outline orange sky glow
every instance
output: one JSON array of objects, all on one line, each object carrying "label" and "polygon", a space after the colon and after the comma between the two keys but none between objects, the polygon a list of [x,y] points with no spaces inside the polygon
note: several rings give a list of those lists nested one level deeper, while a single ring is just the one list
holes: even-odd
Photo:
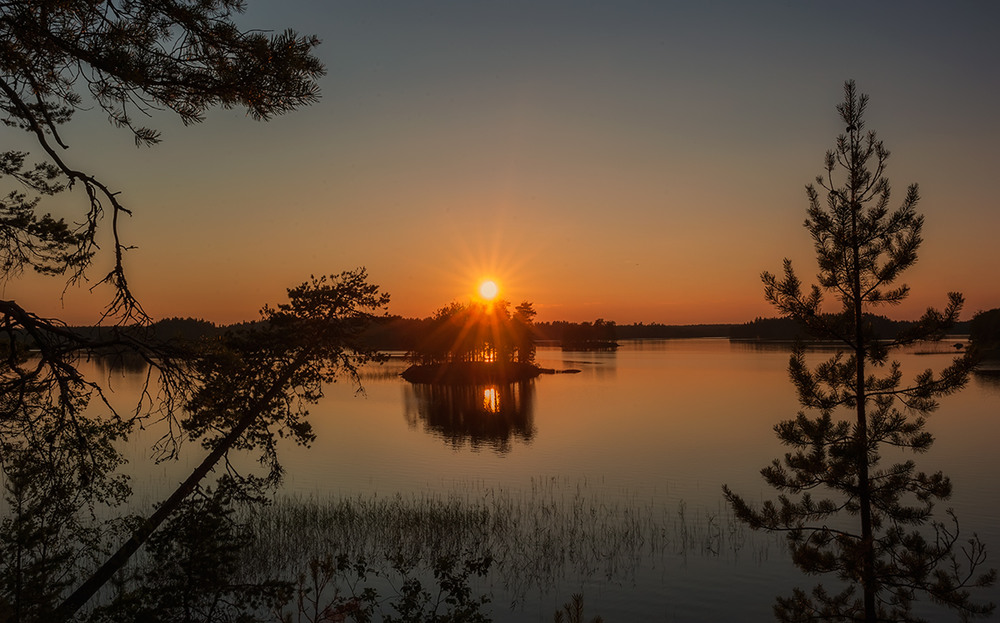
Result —
[{"label": "orange sky glow", "polygon": [[[130,285],[153,318],[192,316],[223,323],[254,319],[262,305],[283,301],[285,289],[316,275],[366,266],[371,279],[391,295],[389,313],[422,318],[452,301],[471,301],[482,278],[495,278],[506,301],[532,301],[539,321],[608,319],[621,323],[737,323],[775,314],[763,300],[760,272],[780,270],[783,257],[791,258],[806,283],[815,275],[814,254],[805,228],[805,186],[823,171],[823,156],[842,130],[834,108],[849,77],[871,96],[867,120],[892,153],[887,170],[897,205],[909,183],[920,183],[925,242],[917,265],[902,278],[913,289],[909,301],[885,314],[912,319],[956,289],[967,296],[966,314],[1000,306],[996,233],[1000,227],[994,184],[1000,129],[1000,77],[993,66],[1000,53],[1000,8],[985,3],[913,3],[905,14],[890,6],[866,7],[863,23],[810,4],[698,2],[697,6],[627,2],[595,7],[561,3],[315,3],[293,0],[286,3],[250,3],[244,25],[316,33],[324,42],[317,51],[327,67],[321,103],[260,124],[238,111],[216,111],[204,123],[186,128],[164,112],[150,121],[163,131],[163,144],[142,150],[95,112],[78,114],[64,135],[72,165],[87,168],[116,190],[135,215],[124,224]],[[106,288],[89,289],[110,261],[102,255],[81,288],[30,275],[7,279],[2,295],[72,323],[93,323],[110,297]],[[49,208],[71,219],[85,200],[79,195],[61,198]]]}]

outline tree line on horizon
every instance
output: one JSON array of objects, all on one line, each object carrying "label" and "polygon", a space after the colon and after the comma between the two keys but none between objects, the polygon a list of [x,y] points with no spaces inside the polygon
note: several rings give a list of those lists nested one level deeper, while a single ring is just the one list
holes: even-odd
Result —
[{"label": "tree line on horizon", "polygon": [[[601,319],[591,322],[550,321],[530,323],[530,334],[535,343],[570,344],[591,340],[718,338],[754,341],[810,341],[810,337],[794,319],[779,317],[758,317],[753,320],[739,324],[718,323],[677,325],[650,323],[619,324]],[[397,315],[376,318],[361,338],[372,349],[414,351],[436,322],[434,315],[423,318],[409,318]],[[226,325],[191,317],[170,317],[155,322],[150,326],[135,329],[163,341],[186,340],[190,341],[222,336],[227,330],[249,328],[261,321],[250,321]],[[970,341],[980,344],[982,354],[994,356],[1000,345],[1000,308],[979,312],[970,320],[956,322],[949,332],[954,335],[970,335]],[[912,327],[916,321],[893,320],[881,315],[869,315],[868,319],[880,334],[890,338]],[[78,333],[96,335],[103,329],[98,327],[78,326],[70,328]]]}]

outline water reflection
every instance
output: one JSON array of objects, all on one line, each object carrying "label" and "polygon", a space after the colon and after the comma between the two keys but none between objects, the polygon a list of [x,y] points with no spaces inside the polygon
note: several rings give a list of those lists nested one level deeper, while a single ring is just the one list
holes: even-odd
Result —
[{"label": "water reflection", "polygon": [[484,389],[483,394],[483,406],[484,410],[492,414],[496,414],[499,413],[500,407],[499,399],[496,387],[491,386]]},{"label": "water reflection", "polygon": [[972,378],[974,383],[989,393],[995,395],[1000,394],[1000,362],[995,361],[991,361],[984,364],[975,370]]},{"label": "water reflection", "polygon": [[136,353],[129,351],[116,352],[111,351],[92,354],[90,358],[94,363],[96,368],[103,375],[109,375],[113,374],[121,376],[125,376],[131,374],[141,374],[145,372],[149,366],[148,362]]},{"label": "water reflection", "polygon": [[617,375],[617,351],[611,350],[609,351],[562,351],[562,364],[563,368],[580,370],[584,378],[592,378],[596,380],[613,380]]},{"label": "water reflection", "polygon": [[464,386],[420,384],[404,384],[404,415],[410,427],[415,429],[421,422],[426,431],[445,440],[456,449],[468,443],[474,450],[486,445],[499,453],[509,452],[515,439],[530,444],[535,432],[533,419],[534,380],[520,383]]}]

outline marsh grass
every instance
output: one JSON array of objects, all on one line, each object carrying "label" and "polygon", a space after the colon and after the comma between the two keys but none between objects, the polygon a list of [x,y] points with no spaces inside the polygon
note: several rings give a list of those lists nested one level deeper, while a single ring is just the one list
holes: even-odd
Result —
[{"label": "marsh grass", "polygon": [[[768,558],[772,549],[785,547],[779,539],[750,532],[732,516],[720,499],[717,509],[691,508],[683,501],[669,504],[654,500],[640,500],[627,494],[608,496],[592,492],[586,484],[553,478],[532,480],[530,487],[515,491],[472,484],[446,494],[429,493],[389,496],[367,495],[340,498],[284,497],[241,518],[252,536],[245,565],[272,577],[294,578],[313,561],[339,557],[363,561],[383,585],[392,585],[392,561],[407,560],[410,571],[427,575],[433,562],[445,554],[461,553],[464,558],[487,558],[493,562],[487,576],[476,585],[476,590],[488,592],[499,589],[513,606],[530,596],[568,592],[567,586],[592,581],[623,586],[634,584],[641,570],[683,564],[691,556],[736,560],[748,556],[757,562]],[[329,581],[325,590],[344,592],[345,588]]]}]

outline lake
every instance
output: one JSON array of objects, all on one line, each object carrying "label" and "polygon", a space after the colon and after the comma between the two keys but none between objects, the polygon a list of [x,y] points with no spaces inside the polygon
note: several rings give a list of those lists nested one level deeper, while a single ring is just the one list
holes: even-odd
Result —
[{"label": "lake", "polygon": [[[584,594],[587,618],[600,614],[606,621],[770,621],[774,598],[817,583],[794,570],[780,537],[750,532],[732,519],[720,493],[724,483],[752,502],[776,497],[758,471],[784,452],[771,429],[777,421],[795,416],[799,405],[787,376],[788,347],[732,343],[725,339],[624,341],[616,352],[568,352],[540,347],[536,361],[545,368],[580,370],[574,374],[545,375],[522,385],[450,391],[411,385],[397,376],[407,366],[400,358],[363,370],[363,393],[347,381],[332,385],[310,414],[318,437],[311,448],[282,447],[287,474],[282,494],[295,502],[323,504],[336,499],[379,500],[407,504],[507,505],[528,516],[542,516],[558,538],[539,541],[520,533],[504,547],[527,549],[546,560],[543,573],[536,564],[528,582],[513,562],[475,586],[492,594],[495,621],[551,621],[553,611],[576,593]],[[1000,550],[1000,495],[994,479],[1000,468],[995,446],[996,417],[1000,408],[1000,378],[975,374],[964,391],[944,399],[927,424],[936,441],[930,452],[915,459],[923,471],[943,470],[954,481],[954,497],[938,509],[955,508],[964,535],[977,532],[993,553]],[[954,341],[918,345],[898,355],[906,379],[927,368],[940,369],[950,362]],[[146,468],[134,474],[135,487],[152,499],[201,455],[191,443],[180,464]],[[995,586],[979,596],[1000,602],[1000,591]],[[812,363],[825,359],[826,352],[814,351],[807,356]],[[990,566],[1000,566],[1000,557],[991,555]],[[140,440],[131,452],[143,453]]]}]

